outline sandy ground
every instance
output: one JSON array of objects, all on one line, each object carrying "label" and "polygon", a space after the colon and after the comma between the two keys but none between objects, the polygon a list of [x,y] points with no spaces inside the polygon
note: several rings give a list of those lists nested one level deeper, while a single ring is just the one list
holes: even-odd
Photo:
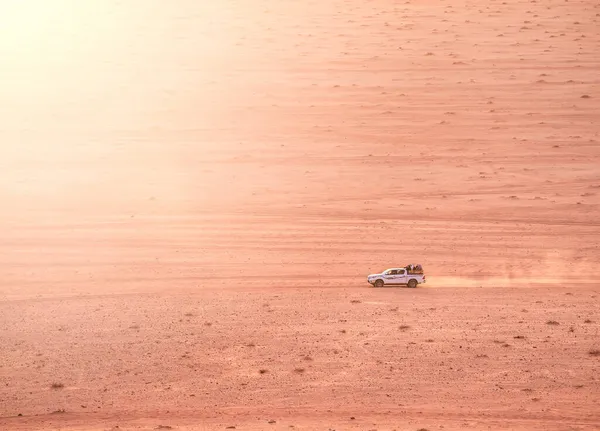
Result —
[{"label": "sandy ground", "polygon": [[[73,45],[60,49],[39,37],[37,63],[15,57],[1,86],[7,102],[0,109],[5,122],[0,129],[0,429],[5,430],[295,429],[426,430],[453,429],[600,430],[600,278],[600,76],[600,6],[588,1],[295,1],[226,0],[211,2],[96,2],[94,36],[71,38]],[[368,287],[365,275],[409,262],[423,263],[429,283],[416,289]],[[44,67],[45,80],[32,81],[22,71]]]}]

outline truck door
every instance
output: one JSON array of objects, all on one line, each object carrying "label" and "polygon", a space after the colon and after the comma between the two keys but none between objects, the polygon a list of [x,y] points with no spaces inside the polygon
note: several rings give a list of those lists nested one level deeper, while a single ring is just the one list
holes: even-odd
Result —
[{"label": "truck door", "polygon": [[389,270],[384,273],[384,283],[389,285],[396,284],[397,284],[397,270]]},{"label": "truck door", "polygon": [[405,269],[400,269],[399,268],[398,273],[396,276],[396,284],[407,284],[408,282],[408,276]]}]

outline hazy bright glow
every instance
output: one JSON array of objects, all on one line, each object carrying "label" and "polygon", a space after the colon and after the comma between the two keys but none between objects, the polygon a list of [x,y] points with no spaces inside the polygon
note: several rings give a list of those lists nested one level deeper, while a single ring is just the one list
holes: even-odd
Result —
[{"label": "hazy bright glow", "polygon": [[[235,38],[231,30],[222,26],[228,24],[226,3],[209,0],[185,0],[174,2],[161,0],[0,0],[0,183],[0,199],[6,194],[33,202],[42,198],[54,199],[57,195],[76,198],[77,194],[89,194],[89,183],[118,185],[131,180],[130,170],[152,166],[150,176],[174,168],[167,146],[162,147],[160,158],[148,150],[140,151],[131,135],[139,134],[147,138],[153,129],[173,130],[197,127],[204,114],[219,109],[206,93],[219,91],[206,83],[222,74]],[[149,183],[144,172],[136,172],[136,179],[142,184]]]},{"label": "hazy bright glow", "polygon": [[33,121],[38,130],[48,118],[49,110],[53,113],[50,121],[55,125],[58,116],[89,113],[94,115],[94,126],[112,127],[110,121],[117,120],[154,104],[164,103],[164,94],[186,88],[197,89],[210,76],[219,75],[222,60],[227,57],[227,44],[232,38],[231,32],[214,23],[228,22],[223,16],[228,11],[218,2],[198,0],[186,2],[185,15],[175,2],[129,0],[124,2],[112,0],[0,0],[0,90],[4,102],[0,114],[11,117],[11,123],[24,123],[29,127]]},{"label": "hazy bright glow", "polygon": [[[37,44],[44,41],[50,41],[65,32],[77,18],[78,10],[74,7],[77,3],[71,1],[57,0],[1,0],[0,5],[0,29],[2,37],[0,41],[4,49],[14,50],[15,53],[30,53],[37,48]],[[80,6],[86,2],[79,2]]]},{"label": "hazy bright glow", "polygon": [[56,0],[0,0],[0,69],[2,76],[0,87],[5,102],[0,112],[12,128],[43,128],[51,113],[55,115],[60,111],[73,110],[75,102],[101,89],[104,79],[98,80],[99,73],[93,65],[94,60],[101,56],[116,34],[110,32],[110,23],[105,10],[99,9],[100,2],[90,1]]}]

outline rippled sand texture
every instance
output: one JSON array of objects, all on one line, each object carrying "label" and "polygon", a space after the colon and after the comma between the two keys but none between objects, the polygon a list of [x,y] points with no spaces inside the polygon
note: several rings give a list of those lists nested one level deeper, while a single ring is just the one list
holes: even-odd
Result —
[{"label": "rippled sand texture", "polygon": [[[345,1],[183,0],[175,2],[103,1],[77,3],[68,15],[56,12],[56,24],[26,33],[14,24],[12,34],[28,34],[27,44],[12,45],[2,38],[0,156],[0,429],[24,430],[209,429],[421,429],[592,430],[600,427],[600,314],[600,210],[600,6],[588,1]],[[423,263],[429,283],[416,289],[368,287],[365,275],[410,262]]]}]

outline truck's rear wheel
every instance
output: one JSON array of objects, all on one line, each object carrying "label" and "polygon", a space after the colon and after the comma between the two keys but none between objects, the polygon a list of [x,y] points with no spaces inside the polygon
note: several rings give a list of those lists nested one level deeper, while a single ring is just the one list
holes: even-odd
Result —
[{"label": "truck's rear wheel", "polygon": [[410,288],[416,288],[418,283],[417,282],[415,279],[411,279],[410,281],[409,279],[408,286]]},{"label": "truck's rear wheel", "polygon": [[383,280],[379,279],[375,281],[374,286],[377,287],[383,287],[384,283]]}]

